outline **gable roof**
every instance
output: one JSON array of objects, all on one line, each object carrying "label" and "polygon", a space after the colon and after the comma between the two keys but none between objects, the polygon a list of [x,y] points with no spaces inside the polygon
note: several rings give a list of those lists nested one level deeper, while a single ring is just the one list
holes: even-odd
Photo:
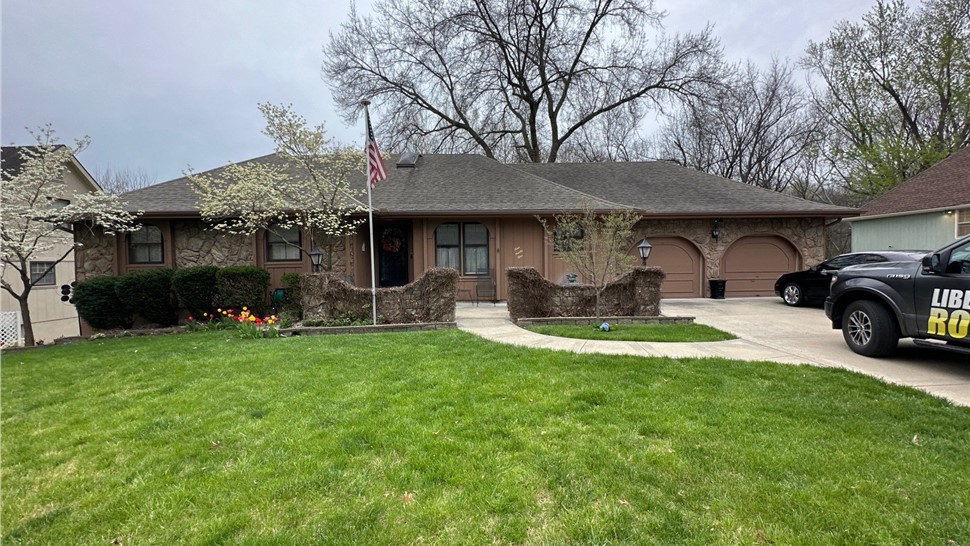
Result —
[{"label": "gable roof", "polygon": [[887,215],[970,205],[970,146],[953,153],[947,158],[909,179],[890,191],[863,206],[863,216]]},{"label": "gable roof", "polygon": [[[15,176],[20,173],[24,162],[20,152],[23,150],[38,150],[38,146],[4,146],[0,148],[0,162],[3,166],[2,169],[4,174],[11,177]],[[73,168],[80,179],[91,190],[97,192],[104,191],[101,187],[73,154],[68,166]],[[65,147],[63,144],[57,144],[54,149]]]},{"label": "gable roof", "polygon": [[[733,215],[845,217],[857,214],[855,209],[821,204],[750,186],[664,162],[575,164],[507,165],[477,154],[429,154],[420,156],[414,167],[395,167],[399,154],[388,158],[388,178],[378,184],[372,195],[375,213],[392,215],[523,214],[547,214],[582,209],[588,202],[596,210],[631,208],[642,210],[645,214],[662,216]],[[122,196],[130,211],[142,211],[151,216],[198,215],[200,205],[188,179],[184,177],[127,193]],[[283,164],[283,160],[274,153],[241,163]],[[207,171],[215,176],[224,168]],[[361,173],[359,186],[364,188],[364,177]]]}]

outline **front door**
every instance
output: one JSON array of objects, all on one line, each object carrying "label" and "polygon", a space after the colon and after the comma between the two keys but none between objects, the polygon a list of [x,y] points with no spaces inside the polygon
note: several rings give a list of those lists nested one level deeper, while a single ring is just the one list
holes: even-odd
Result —
[{"label": "front door", "polygon": [[392,287],[406,285],[409,281],[409,258],[408,235],[410,224],[399,223],[382,227],[378,234],[379,272],[379,287]]}]

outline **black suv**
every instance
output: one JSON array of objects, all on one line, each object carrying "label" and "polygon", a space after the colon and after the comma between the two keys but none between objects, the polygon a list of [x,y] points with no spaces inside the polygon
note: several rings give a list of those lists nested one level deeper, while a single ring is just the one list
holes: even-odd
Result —
[{"label": "black suv", "polygon": [[917,345],[938,347],[970,355],[970,237],[965,237],[923,258],[921,262],[895,262],[849,267],[833,275],[830,295],[825,301],[825,311],[834,329],[842,329],[844,340],[854,352],[868,356],[887,356],[895,350],[900,337],[912,337]]}]

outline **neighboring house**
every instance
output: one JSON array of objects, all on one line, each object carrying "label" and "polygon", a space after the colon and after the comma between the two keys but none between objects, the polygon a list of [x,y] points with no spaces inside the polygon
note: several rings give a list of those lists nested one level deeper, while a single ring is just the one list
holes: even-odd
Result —
[{"label": "neighboring house", "polygon": [[[461,273],[460,299],[473,298],[477,283],[486,276],[495,280],[499,300],[508,296],[504,268],[531,266],[553,282],[564,282],[569,271],[536,218],[582,209],[586,201],[601,211],[632,207],[644,213],[630,250],[645,236],[654,247],[648,265],[662,266],[668,275],[663,287],[664,297],[702,297],[708,293],[708,279],[726,278],[728,296],[773,296],[773,284],[778,275],[823,261],[825,224],[858,213],[853,209],[815,203],[703,173],[667,162],[506,165],[479,155],[407,154],[390,158],[387,179],[379,183],[373,193],[378,286],[398,286],[417,279],[428,267],[456,267]],[[78,261],[78,276],[84,278],[150,267],[181,267],[206,264],[255,264],[271,272],[272,288],[280,287],[283,272],[310,272],[309,260],[262,233],[252,237],[228,236],[204,229],[197,198],[188,180],[181,178],[123,195],[130,211],[143,211],[144,231],[117,238],[108,237],[87,241]],[[368,230],[366,224],[346,241],[334,269],[360,286],[370,286]],[[308,239],[295,229],[287,238],[306,247]],[[267,155],[251,162],[279,162],[277,155]]]},{"label": "neighboring house", "polygon": [[[76,336],[80,333],[78,316],[74,306],[61,301],[61,286],[73,282],[75,278],[75,253],[73,252],[37,283],[28,298],[35,339],[49,342],[61,337]],[[79,161],[73,157],[64,172],[64,181],[67,188],[65,195],[50,196],[69,203],[73,195],[90,192],[101,192],[101,188]],[[38,255],[30,262],[31,274],[38,276],[49,267],[49,263],[60,257],[73,243],[73,235],[65,232],[62,237],[63,242],[45,254]],[[1,159],[3,172],[14,174],[20,170],[21,161],[18,146],[3,146]],[[12,313],[20,314],[18,302],[4,290],[0,290],[0,307],[5,314]],[[23,288],[19,275],[12,267],[3,267],[3,278],[19,291]]]},{"label": "neighboring house", "polygon": [[954,153],[946,159],[929,168],[864,206],[862,216],[852,219],[852,251],[883,250],[934,250],[970,233],[970,146]]}]

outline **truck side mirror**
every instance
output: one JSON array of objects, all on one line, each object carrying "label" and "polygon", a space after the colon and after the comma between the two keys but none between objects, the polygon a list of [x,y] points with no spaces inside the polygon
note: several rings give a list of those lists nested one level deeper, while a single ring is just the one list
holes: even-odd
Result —
[{"label": "truck side mirror", "polygon": [[922,270],[925,275],[931,273],[936,274],[942,274],[943,270],[941,266],[941,259],[939,254],[930,254],[932,255],[927,255],[922,258]]}]

